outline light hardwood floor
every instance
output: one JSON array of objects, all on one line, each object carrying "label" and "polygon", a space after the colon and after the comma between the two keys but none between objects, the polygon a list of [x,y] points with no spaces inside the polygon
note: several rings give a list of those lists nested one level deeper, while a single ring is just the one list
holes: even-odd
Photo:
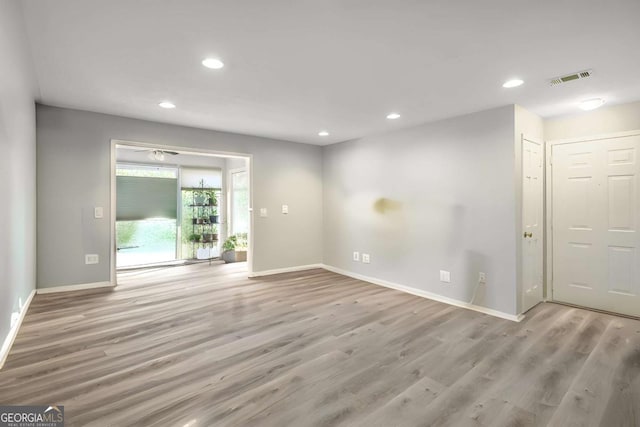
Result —
[{"label": "light hardwood floor", "polygon": [[640,426],[640,321],[552,304],[540,304],[519,324],[383,288],[320,269],[248,280],[238,265],[210,266],[206,264],[121,274],[117,290],[36,295],[0,377],[0,404],[64,404],[68,426],[495,426]]}]

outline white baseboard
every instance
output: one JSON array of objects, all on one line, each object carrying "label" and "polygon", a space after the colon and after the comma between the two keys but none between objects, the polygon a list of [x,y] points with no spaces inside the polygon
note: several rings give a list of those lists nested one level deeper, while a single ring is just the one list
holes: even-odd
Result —
[{"label": "white baseboard", "polygon": [[524,315],[514,315],[469,303],[411,287],[351,272],[335,267],[328,265],[322,265],[324,269],[346,276],[378,285],[397,290],[414,295],[444,303],[455,306],[475,311],[511,321],[520,322],[524,317]]},{"label": "white baseboard", "polygon": [[33,290],[32,291],[27,298],[23,306],[19,317],[17,321],[12,328],[11,328],[0,349],[0,369],[2,369],[7,357],[16,338],[20,327],[31,303],[37,291]]},{"label": "white baseboard", "polygon": [[292,272],[314,269],[322,268],[326,267],[322,264],[308,264],[310,265],[305,265],[276,269],[260,271],[249,274],[249,277],[258,277],[271,275]]},{"label": "white baseboard", "polygon": [[102,288],[115,287],[114,283],[108,282],[98,282],[90,283],[59,286],[44,288],[40,288],[36,290],[37,294],[44,294],[64,292]]}]

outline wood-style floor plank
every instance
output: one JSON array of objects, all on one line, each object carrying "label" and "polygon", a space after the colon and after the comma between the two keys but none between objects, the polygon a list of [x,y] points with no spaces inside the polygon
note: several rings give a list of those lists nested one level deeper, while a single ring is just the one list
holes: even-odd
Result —
[{"label": "wood-style floor plank", "polygon": [[36,295],[0,376],[0,404],[64,404],[68,426],[415,426],[640,426],[640,321],[554,304],[540,304],[520,323],[511,322],[373,285],[319,269],[248,280],[243,265],[201,265],[123,272],[116,289]]}]

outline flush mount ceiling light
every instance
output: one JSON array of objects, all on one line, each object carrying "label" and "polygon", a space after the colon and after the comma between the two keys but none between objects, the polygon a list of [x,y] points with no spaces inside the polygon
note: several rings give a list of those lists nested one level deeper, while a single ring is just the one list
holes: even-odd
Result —
[{"label": "flush mount ceiling light", "polygon": [[580,102],[579,106],[581,109],[586,111],[593,110],[602,106],[605,102],[603,99],[599,98],[593,98],[595,99],[591,99]]},{"label": "flush mount ceiling light", "polygon": [[506,81],[502,86],[505,88],[514,88],[520,86],[524,83],[524,81],[520,79],[513,79]]},{"label": "flush mount ceiling light", "polygon": [[207,58],[202,61],[202,65],[208,68],[213,69],[220,69],[224,67],[224,63],[220,60],[216,58]]},{"label": "flush mount ceiling light", "polygon": [[169,101],[163,101],[158,104],[161,108],[169,109],[173,109],[177,106],[173,103]]},{"label": "flush mount ceiling light", "polygon": [[390,113],[385,117],[388,119],[393,120],[397,119],[401,117],[401,115],[397,113]]},{"label": "flush mount ceiling light", "polygon": [[329,136],[329,132],[324,130],[317,133],[319,134],[317,135],[322,136]]}]

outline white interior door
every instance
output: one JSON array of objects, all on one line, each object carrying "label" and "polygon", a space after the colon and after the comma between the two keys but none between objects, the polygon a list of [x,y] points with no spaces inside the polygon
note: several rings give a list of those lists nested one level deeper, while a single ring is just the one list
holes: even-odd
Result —
[{"label": "white interior door", "polygon": [[542,224],[543,198],[543,153],[542,144],[522,139],[523,210],[523,223],[522,246],[523,261],[522,265],[523,283],[523,312],[528,310],[543,300],[543,228]]},{"label": "white interior door", "polygon": [[640,148],[640,135],[558,145],[552,148],[553,272],[553,299],[560,301],[630,315],[640,316],[640,263],[638,223],[640,210],[640,188],[637,183],[640,166],[637,158]]}]

